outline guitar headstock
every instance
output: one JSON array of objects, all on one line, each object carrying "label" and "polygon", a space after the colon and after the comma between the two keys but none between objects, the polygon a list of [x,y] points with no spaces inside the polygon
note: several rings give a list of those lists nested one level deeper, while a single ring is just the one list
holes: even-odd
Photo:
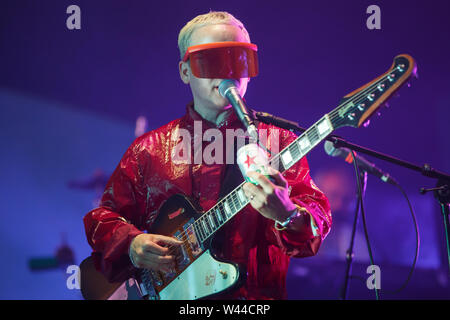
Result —
[{"label": "guitar headstock", "polygon": [[409,81],[412,76],[417,77],[417,67],[413,58],[406,54],[402,54],[395,57],[393,64],[388,71],[372,81],[343,97],[341,104],[329,114],[331,123],[335,129],[345,126],[360,127],[362,124],[367,123],[369,118],[403,85]]}]

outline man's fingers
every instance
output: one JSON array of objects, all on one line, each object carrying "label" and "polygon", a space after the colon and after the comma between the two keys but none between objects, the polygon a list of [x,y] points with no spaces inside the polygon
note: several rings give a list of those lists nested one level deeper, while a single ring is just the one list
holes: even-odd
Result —
[{"label": "man's fingers", "polygon": [[250,199],[251,202],[257,199],[260,201],[264,201],[265,196],[263,191],[262,188],[257,186],[252,183],[246,183],[243,188],[244,192],[248,199]]},{"label": "man's fingers", "polygon": [[281,187],[286,188],[288,187],[288,185],[287,181],[278,170],[274,169],[271,167],[269,167],[269,172],[270,176],[275,184]]},{"label": "man's fingers", "polygon": [[161,246],[154,242],[150,240],[148,240],[143,244],[142,249],[146,252],[152,253],[160,255],[164,255],[168,253],[169,249]]},{"label": "man's fingers", "polygon": [[175,262],[175,256],[165,256],[157,255],[149,253],[144,253],[141,257],[140,261],[147,263],[164,264],[174,264]]},{"label": "man's fingers", "polygon": [[133,256],[133,260],[137,267],[160,271],[167,272],[176,267],[176,256],[180,246],[183,242],[174,238],[161,235],[151,234],[143,234],[138,236],[137,236],[132,244],[132,249],[131,253]]},{"label": "man's fingers", "polygon": [[258,183],[267,194],[269,194],[273,193],[274,189],[274,185],[268,178],[258,172],[250,171],[246,173],[249,177],[257,181]]},{"label": "man's fingers", "polygon": [[183,242],[175,238],[161,235],[154,235],[155,239],[155,241],[162,244],[166,244],[178,246],[182,244]]},{"label": "man's fingers", "polygon": [[183,242],[174,238],[169,237],[160,235],[152,235],[152,237],[147,240],[143,246],[143,250],[161,255],[165,255],[166,254],[170,251],[170,247],[173,246],[178,246],[182,244]]},{"label": "man's fingers", "polygon": [[137,264],[142,268],[147,268],[156,269],[158,270],[162,268],[174,268],[175,266],[175,257],[173,256],[163,256],[150,253],[143,253],[137,260]]}]

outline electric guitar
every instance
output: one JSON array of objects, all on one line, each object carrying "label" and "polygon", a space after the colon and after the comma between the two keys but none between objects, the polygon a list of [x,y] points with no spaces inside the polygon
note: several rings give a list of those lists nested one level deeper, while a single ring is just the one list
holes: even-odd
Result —
[{"label": "electric guitar", "polygon": [[[211,246],[211,241],[218,230],[229,221],[250,202],[246,197],[242,189],[244,181],[231,192],[220,200],[209,211],[201,212],[194,202],[182,194],[173,195],[163,204],[149,232],[176,237],[184,243],[176,249],[177,262],[175,270],[169,274],[145,269],[139,269],[139,276],[122,283],[109,283],[103,275],[95,269],[91,258],[85,259],[80,266],[81,270],[81,291],[85,299],[123,299],[188,300],[205,298],[237,288],[245,281],[245,274],[238,265],[228,261],[221,261],[215,254]],[[272,165],[276,162],[281,173],[291,167],[336,129],[346,126],[358,127],[368,122],[369,118],[404,84],[413,76],[417,76],[417,68],[415,62],[411,56],[403,54],[397,56],[389,70],[369,83],[343,97],[338,107],[324,116],[279,153],[269,160]]]}]

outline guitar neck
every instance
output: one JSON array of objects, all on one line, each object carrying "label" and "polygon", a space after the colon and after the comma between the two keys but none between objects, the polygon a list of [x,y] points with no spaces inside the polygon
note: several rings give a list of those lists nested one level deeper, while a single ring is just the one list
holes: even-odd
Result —
[{"label": "guitar neck", "polygon": [[[250,201],[245,195],[243,189],[244,181],[226,196],[219,200],[218,203],[205,213],[192,224],[196,234],[201,242],[205,241],[209,238],[247,205]],[[291,167],[296,163],[333,131],[332,121],[330,121],[330,116],[327,114],[318,121],[281,151],[281,152],[269,159],[270,166],[282,173]]]}]

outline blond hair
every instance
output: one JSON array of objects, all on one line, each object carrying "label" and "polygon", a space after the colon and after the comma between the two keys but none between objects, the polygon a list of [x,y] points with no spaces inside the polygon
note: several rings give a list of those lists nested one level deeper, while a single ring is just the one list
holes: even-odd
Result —
[{"label": "blond hair", "polygon": [[194,18],[185,25],[180,31],[178,38],[178,46],[180,53],[180,58],[182,59],[188,47],[189,47],[192,33],[198,28],[206,25],[223,24],[233,25],[239,27],[249,42],[250,42],[250,37],[248,32],[242,22],[229,13],[224,11],[211,11],[205,14],[199,15]]}]

